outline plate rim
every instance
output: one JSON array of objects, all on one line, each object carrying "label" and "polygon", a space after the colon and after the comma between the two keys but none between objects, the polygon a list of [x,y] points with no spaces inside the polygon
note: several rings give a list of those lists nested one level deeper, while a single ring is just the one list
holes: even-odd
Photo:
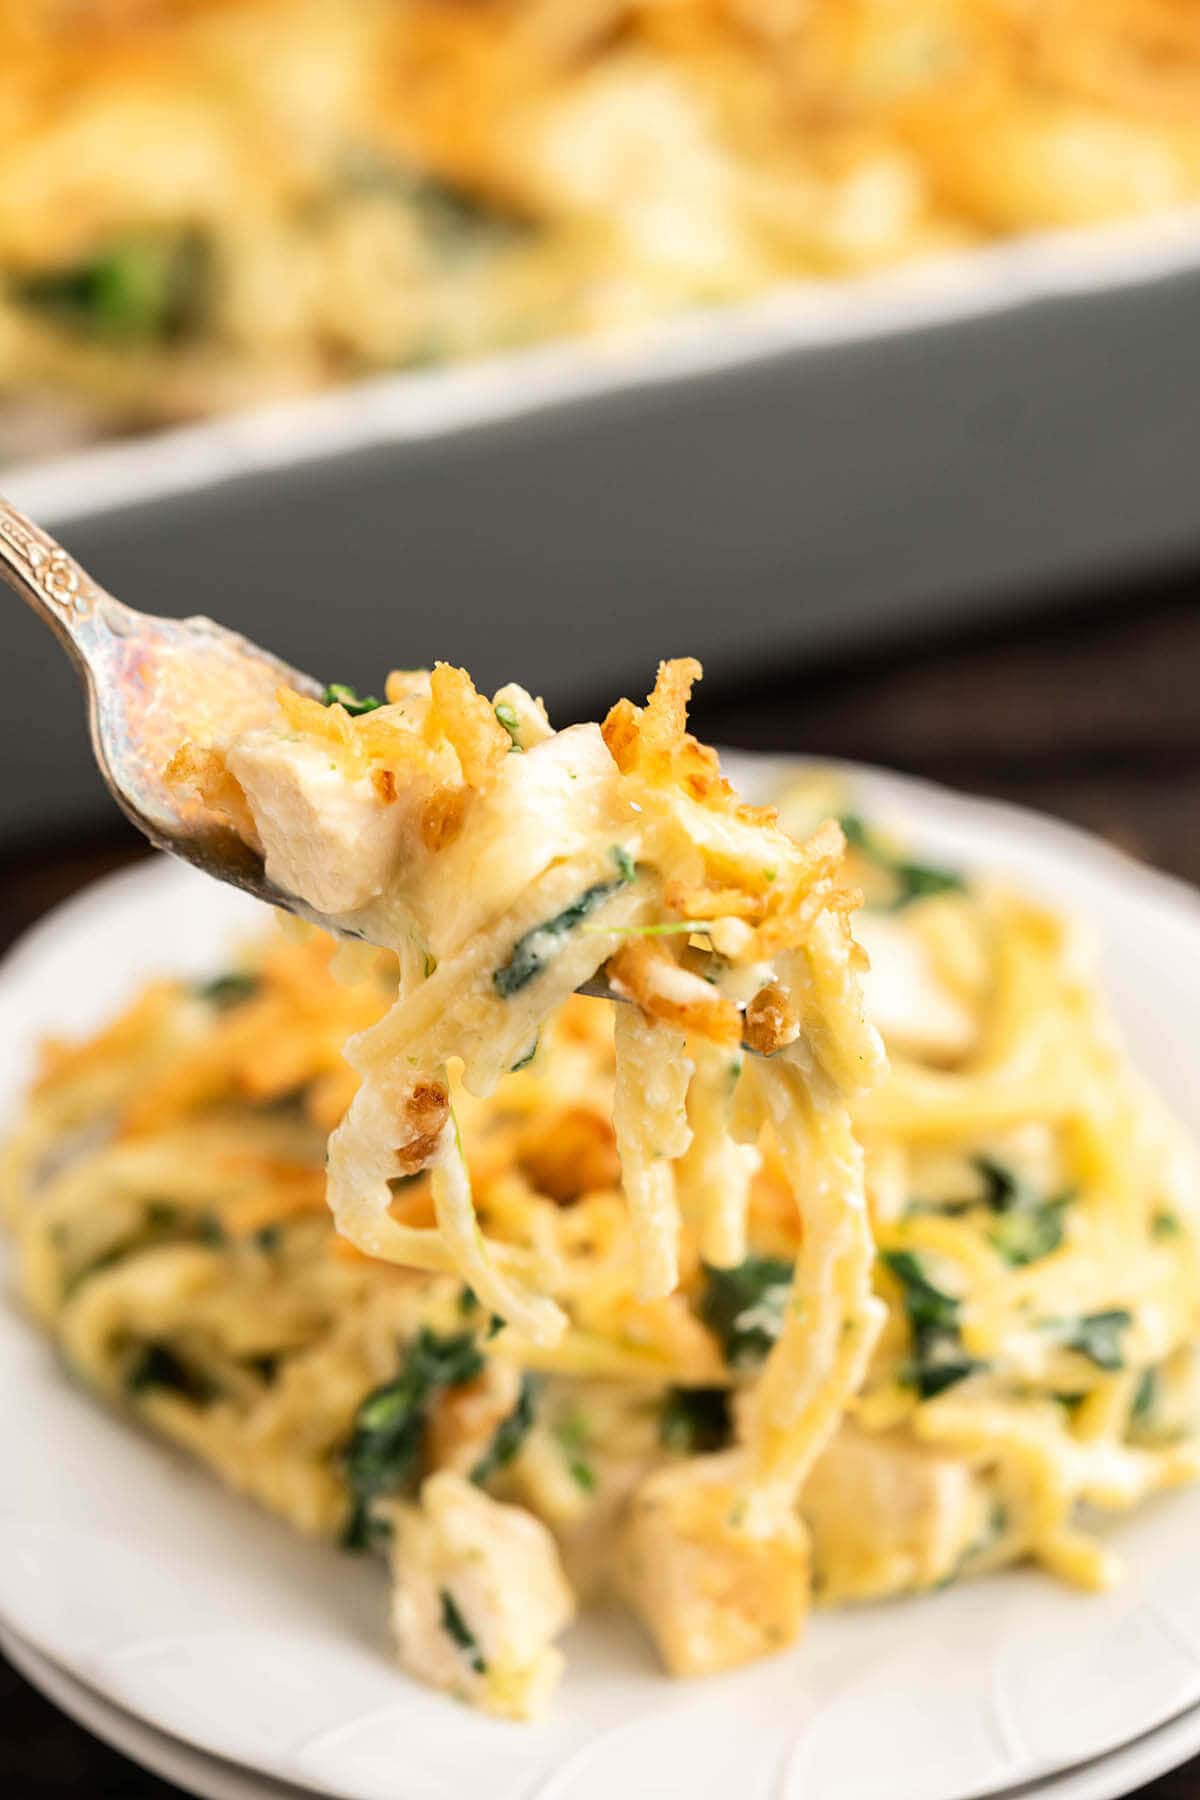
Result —
[{"label": "plate rim", "polygon": [[207,1800],[303,1800],[306,1792],[248,1767],[231,1763],[163,1731],[146,1720],[117,1706],[35,1647],[7,1625],[0,1622],[0,1651],[35,1690],[87,1732],[138,1766]]},{"label": "plate rim", "polygon": [[[0,1650],[29,1684],[76,1723],[133,1762],[183,1786],[183,1773],[190,1772],[192,1782],[205,1777],[206,1786],[195,1790],[205,1800],[302,1800],[306,1793],[242,1765],[229,1764],[194,1745],[172,1737],[93,1691],[5,1625],[0,1623]],[[1140,1787],[1200,1757],[1200,1702],[1110,1752],[1019,1787],[994,1791],[981,1800],[1126,1800]],[[207,1786],[209,1764],[226,1784],[218,1791]],[[226,1769],[247,1785],[241,1793],[227,1787]],[[159,1761],[151,1762],[143,1750],[147,1740]]]}]

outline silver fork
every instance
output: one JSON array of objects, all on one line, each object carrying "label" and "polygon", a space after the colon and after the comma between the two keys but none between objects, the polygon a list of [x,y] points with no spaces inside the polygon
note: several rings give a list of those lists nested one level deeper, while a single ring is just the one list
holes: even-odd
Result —
[{"label": "silver fork", "polygon": [[[316,697],[325,691],[319,683],[238,634],[202,617],[179,620],[142,613],[118,601],[92,580],[63,547],[11,504],[0,498],[0,575],[54,632],[82,676],[88,705],[91,741],[100,771],[116,802],[153,845],[188,862],[214,878],[238,886],[272,906],[298,913],[328,930],[345,934],[346,926],[316,912],[268,879],[261,856],[195,800],[165,783],[164,766],[185,738],[200,743],[269,722],[275,714],[274,691],[282,684]],[[624,1001],[600,975],[578,990],[601,999]]]},{"label": "silver fork", "polygon": [[203,744],[215,735],[266,723],[274,713],[273,692],[284,683],[312,696],[323,692],[315,681],[239,635],[203,617],[180,620],[145,614],[122,604],[93,581],[65,549],[19,510],[0,498],[0,575],[53,631],[81,674],[87,699],[91,740],[99,770],[117,803],[152,844],[186,860],[216,878],[240,886],[272,905],[300,911],[299,903],[268,880],[261,857],[194,799],[167,785],[162,774],[167,761],[186,737]]}]

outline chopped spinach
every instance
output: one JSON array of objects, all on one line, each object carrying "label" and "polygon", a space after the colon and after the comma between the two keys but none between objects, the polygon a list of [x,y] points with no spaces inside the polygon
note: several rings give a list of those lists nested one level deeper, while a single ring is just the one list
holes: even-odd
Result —
[{"label": "chopped spinach", "polygon": [[1040,1260],[1061,1247],[1064,1235],[1063,1213],[1068,1201],[1068,1196],[1060,1196],[1041,1204],[1034,1210],[1013,1212],[1004,1216],[996,1225],[990,1234],[992,1244],[1005,1261],[1014,1266],[1024,1266]]},{"label": "chopped spinach", "polygon": [[209,1376],[185,1363],[166,1343],[152,1340],[139,1346],[125,1374],[125,1390],[132,1396],[139,1396],[157,1388],[173,1392],[197,1405],[203,1405],[215,1398],[217,1391]]},{"label": "chopped spinach", "polygon": [[985,1156],[976,1156],[972,1162],[986,1183],[985,1204],[999,1216],[989,1235],[993,1246],[1004,1259],[1014,1266],[1028,1265],[1050,1254],[1062,1245],[1065,1229],[1064,1214],[1074,1195],[1068,1191],[1046,1199],[1005,1165]]},{"label": "chopped spinach", "polygon": [[533,1061],[537,1053],[539,1042],[538,1036],[536,1033],[529,1047],[518,1060],[511,1065],[510,1072],[517,1072],[529,1066]]},{"label": "chopped spinach", "polygon": [[204,322],[210,289],[210,259],[207,246],[197,234],[187,232],[133,237],[113,242],[89,257],[65,267],[34,273],[16,281],[13,290],[16,301],[74,334],[115,343],[169,343],[194,335]]},{"label": "chopped spinach", "polygon": [[1009,1166],[980,1153],[971,1159],[973,1167],[985,1182],[985,1202],[992,1211],[1001,1212],[1016,1210],[1027,1203],[1028,1187]]},{"label": "chopped spinach", "polygon": [[261,989],[261,977],[246,971],[230,971],[204,982],[195,984],[192,990],[195,997],[204,1001],[219,1011],[224,1011],[254,998]]},{"label": "chopped spinach", "polygon": [[1125,1366],[1121,1339],[1123,1333],[1133,1322],[1133,1314],[1125,1308],[1113,1308],[1079,1316],[1072,1320],[1055,1319],[1044,1321],[1045,1328],[1056,1333],[1064,1347],[1084,1356],[1103,1371],[1118,1371]]},{"label": "chopped spinach", "polygon": [[481,1485],[491,1476],[514,1459],[533,1423],[538,1384],[533,1377],[527,1374],[523,1378],[518,1399],[513,1409],[499,1424],[486,1451],[471,1471],[471,1481]]},{"label": "chopped spinach", "polygon": [[587,1420],[581,1413],[573,1412],[559,1419],[554,1426],[554,1435],[563,1449],[569,1474],[582,1491],[592,1493],[597,1485],[595,1473],[585,1454],[591,1442],[591,1433]]},{"label": "chopped spinach", "polygon": [[1154,1368],[1147,1368],[1142,1373],[1131,1404],[1131,1421],[1144,1422],[1152,1415],[1157,1405],[1159,1386],[1158,1371]]},{"label": "chopped spinach", "polygon": [[133,1256],[162,1245],[174,1243],[199,1243],[217,1248],[226,1241],[219,1219],[210,1213],[193,1214],[169,1200],[151,1199],[145,1202],[141,1221],[135,1230],[114,1242],[77,1267],[65,1269],[62,1275],[62,1298],[72,1297],[87,1281]]},{"label": "chopped spinach", "polygon": [[451,256],[489,244],[498,245],[526,230],[526,222],[511,212],[504,212],[481,195],[423,171],[411,184],[411,196],[428,237],[442,255]]},{"label": "chopped spinach", "polygon": [[400,1491],[416,1473],[423,1445],[429,1404],[439,1388],[460,1385],[477,1377],[485,1364],[471,1332],[440,1338],[424,1327],[408,1350],[399,1376],[369,1392],[356,1412],[351,1436],[344,1455],[344,1469],[353,1507],[342,1539],[348,1548],[365,1548],[375,1531],[369,1510],[375,1498]]},{"label": "chopped spinach", "polygon": [[352,686],[340,683],[331,683],[326,686],[322,695],[322,704],[327,707],[338,704],[351,716],[360,716],[380,708],[383,704],[378,698],[371,696],[361,697]]},{"label": "chopped spinach", "polygon": [[534,927],[517,940],[507,962],[492,973],[493,988],[502,999],[510,998],[536,978],[561,947],[564,939],[586,918],[634,878],[634,865],[627,852],[615,845],[611,852],[618,869],[617,880],[592,884],[560,913]]},{"label": "chopped spinach", "polygon": [[923,1400],[933,1399],[952,1386],[986,1367],[985,1362],[963,1355],[958,1357],[945,1357],[920,1363],[913,1361],[906,1373],[906,1385],[912,1385]]},{"label": "chopped spinach", "polygon": [[732,1369],[756,1368],[765,1358],[781,1334],[793,1272],[792,1264],[780,1258],[752,1255],[729,1270],[704,1265],[704,1287],[700,1304],[700,1317],[721,1343],[725,1360]]},{"label": "chopped spinach", "polygon": [[890,910],[899,910],[918,898],[948,892],[959,892],[965,890],[965,882],[959,873],[897,856],[877,836],[858,814],[845,814],[838,821],[849,846],[871,862],[894,883],[894,893],[888,905]]},{"label": "chopped spinach", "polygon": [[468,1626],[459,1608],[448,1590],[443,1588],[440,1592],[441,1608],[441,1625],[446,1634],[464,1653],[471,1669],[478,1674],[486,1673],[487,1665],[475,1636]]},{"label": "chopped spinach", "polygon": [[901,1372],[901,1382],[914,1388],[922,1399],[931,1399],[987,1365],[963,1353],[960,1332],[960,1301],[931,1283],[917,1255],[905,1250],[883,1251],[881,1259],[900,1285],[914,1354]]},{"label": "chopped spinach", "polygon": [[359,145],[341,158],[340,185],[343,192],[381,195],[410,208],[432,253],[445,260],[456,260],[491,248],[499,249],[529,233],[533,222],[518,212],[441,175],[380,156],[369,147]]},{"label": "chopped spinach", "polygon": [[716,1387],[700,1388],[672,1387],[665,1395],[659,1420],[659,1438],[665,1447],[688,1454],[701,1454],[721,1450],[727,1446],[732,1436],[732,1424],[729,1393],[725,1389]]}]

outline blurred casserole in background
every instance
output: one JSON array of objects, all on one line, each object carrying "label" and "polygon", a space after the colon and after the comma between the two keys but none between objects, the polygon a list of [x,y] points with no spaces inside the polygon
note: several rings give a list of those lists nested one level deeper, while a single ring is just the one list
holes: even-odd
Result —
[{"label": "blurred casserole in background", "polygon": [[12,459],[112,431],[215,413],[383,369],[417,365],[559,334],[621,331],[670,310],[731,300],[784,280],[832,277],[989,238],[1167,208],[1200,195],[1200,10],[1192,0],[89,0],[0,0],[5,59],[0,116],[0,453]]}]

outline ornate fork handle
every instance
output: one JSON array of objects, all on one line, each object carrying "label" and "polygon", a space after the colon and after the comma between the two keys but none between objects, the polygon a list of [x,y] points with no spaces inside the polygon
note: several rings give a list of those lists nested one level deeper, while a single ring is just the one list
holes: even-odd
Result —
[{"label": "ornate fork handle", "polygon": [[20,594],[66,648],[84,681],[91,738],[97,764],[115,799],[151,841],[221,876],[262,891],[262,861],[195,795],[175,788],[167,770],[174,754],[186,738],[207,744],[220,734],[258,724],[273,713],[275,689],[283,682],[313,692],[317,684],[242,638],[203,619],[182,620],[143,613],[123,604],[97,584],[63,547],[17,508],[0,498],[0,577]]},{"label": "ornate fork handle", "polygon": [[0,577],[29,603],[32,609],[50,626],[84,673],[90,672],[90,657],[96,642],[98,627],[119,632],[130,616],[128,609],[95,583],[62,546],[12,504],[0,497]]}]

